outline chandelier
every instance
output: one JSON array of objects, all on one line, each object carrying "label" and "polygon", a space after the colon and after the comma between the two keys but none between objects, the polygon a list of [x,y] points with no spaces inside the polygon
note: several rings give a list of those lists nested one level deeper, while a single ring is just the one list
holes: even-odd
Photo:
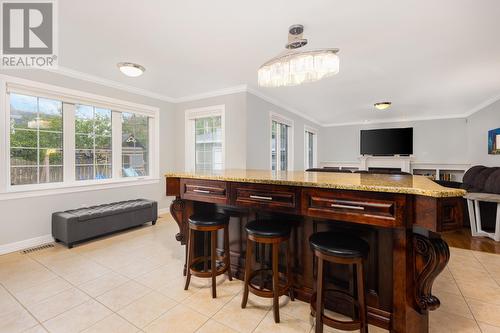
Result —
[{"label": "chandelier", "polygon": [[263,64],[258,71],[258,85],[264,87],[275,87],[299,85],[304,83],[317,81],[327,77],[335,75],[339,72],[339,58],[337,55],[340,49],[332,48],[296,51],[307,44],[307,39],[302,38],[304,27],[298,24],[292,25],[289,29],[288,42],[285,46],[287,50],[281,54]]}]

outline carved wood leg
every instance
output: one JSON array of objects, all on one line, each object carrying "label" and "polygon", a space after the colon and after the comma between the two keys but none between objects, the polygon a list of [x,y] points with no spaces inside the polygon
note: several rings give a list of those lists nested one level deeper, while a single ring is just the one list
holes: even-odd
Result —
[{"label": "carved wood leg", "polygon": [[[179,228],[179,232],[175,236],[176,240],[180,242],[182,246],[186,244],[189,236],[188,227],[188,218],[192,213],[193,209],[193,205],[191,201],[182,200],[178,197],[171,202],[170,208],[170,212],[172,216],[176,222]],[[188,250],[186,246],[185,251],[185,262],[184,264],[183,275],[186,276],[187,268],[187,262]]]},{"label": "carved wood leg", "polygon": [[414,272],[415,283],[414,294],[416,304],[420,313],[425,314],[430,310],[435,310],[440,306],[440,302],[438,298],[432,294],[432,285],[437,276],[442,272],[449,260],[450,255],[449,248],[446,242],[440,238],[437,234],[431,232],[427,235],[416,233],[413,234],[413,242],[415,259],[414,260],[415,267]]},{"label": "carved wood leg", "polygon": [[413,293],[415,286],[413,276],[414,261],[412,236],[413,234],[412,229],[404,228],[398,228],[393,231],[393,316],[390,331],[398,333],[427,333],[429,329],[428,326],[428,314],[421,314],[416,308]]}]

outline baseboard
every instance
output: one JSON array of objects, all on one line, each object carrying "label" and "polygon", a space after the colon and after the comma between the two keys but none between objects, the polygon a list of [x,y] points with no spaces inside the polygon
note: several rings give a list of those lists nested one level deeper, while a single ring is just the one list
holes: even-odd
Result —
[{"label": "baseboard", "polygon": [[173,200],[171,197],[167,197],[167,203],[165,208],[159,208],[158,210],[158,214],[161,215],[165,214],[170,213],[170,206]]},{"label": "baseboard", "polygon": [[170,209],[168,208],[162,208],[158,210],[158,214],[161,215],[165,214],[170,213]]},{"label": "baseboard", "polygon": [[54,240],[51,234],[24,240],[16,242],[0,245],[0,255],[18,251],[37,246],[53,242]]}]

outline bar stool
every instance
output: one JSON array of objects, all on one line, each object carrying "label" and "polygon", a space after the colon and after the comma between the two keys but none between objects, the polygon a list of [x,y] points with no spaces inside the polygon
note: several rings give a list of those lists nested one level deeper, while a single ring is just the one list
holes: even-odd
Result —
[{"label": "bar stool", "polygon": [[[223,274],[227,271],[229,280],[232,281],[232,277],[230,264],[229,243],[229,237],[228,228],[229,218],[226,214],[216,213],[212,215],[193,214],[189,219],[188,257],[187,264],[187,273],[185,286],[184,290],[188,290],[191,278],[191,275],[198,277],[212,279],[212,297],[216,299],[216,276]],[[205,232],[205,250],[203,256],[195,257],[195,238],[194,240],[195,231]],[[217,256],[216,250],[217,240],[217,230],[224,229],[224,257]],[[208,236],[209,232],[211,236],[210,243],[211,252],[209,257],[208,253]],[[198,264],[203,262],[203,269],[199,269],[195,267]],[[217,259],[223,262],[222,266],[217,268]]]},{"label": "bar stool", "polygon": [[[357,237],[346,234],[333,232],[319,232],[312,235],[309,240],[312,249],[317,260],[317,279],[316,292],[312,295],[311,302],[311,314],[316,317],[316,322],[315,333],[323,333],[323,324],[338,329],[351,331],[358,330],[362,333],[368,333],[367,314],[363,264],[368,257],[369,247],[365,241]],[[324,287],[324,261],[331,263],[353,265],[355,269],[356,275],[357,298],[349,293],[334,289],[326,290]],[[354,304],[358,310],[359,318],[351,321],[342,321],[334,319],[324,314],[325,300],[325,292],[330,292],[339,299]]]},{"label": "bar stool", "polygon": [[[274,319],[276,323],[280,323],[279,310],[279,296],[289,294],[291,300],[294,301],[293,288],[293,283],[291,271],[291,266],[290,247],[289,242],[291,230],[290,226],[286,222],[282,222],[267,220],[256,220],[248,223],[245,228],[247,232],[247,241],[245,267],[244,292],[241,307],[245,309],[248,299],[249,292],[261,297],[269,298],[273,298],[273,309]],[[261,256],[260,269],[253,271],[251,266],[253,245],[252,241],[263,246],[270,244],[272,248],[272,269],[267,269],[263,268],[263,259]],[[279,248],[282,242],[287,242],[286,259],[287,265],[286,272],[286,276],[279,272]],[[272,287],[266,288],[263,280],[264,274],[270,271],[272,274]],[[252,280],[258,275],[260,275],[260,286],[253,285]],[[280,276],[283,280],[287,281],[280,283]]]}]

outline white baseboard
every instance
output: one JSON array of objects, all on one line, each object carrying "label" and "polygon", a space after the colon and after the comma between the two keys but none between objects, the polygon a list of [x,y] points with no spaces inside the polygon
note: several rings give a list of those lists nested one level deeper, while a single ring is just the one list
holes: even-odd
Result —
[{"label": "white baseboard", "polygon": [[168,208],[162,208],[158,210],[158,214],[161,215],[168,213],[170,213],[170,209]]},{"label": "white baseboard", "polygon": [[18,251],[37,246],[53,242],[55,242],[51,234],[37,237],[16,242],[0,245],[0,255]]}]

